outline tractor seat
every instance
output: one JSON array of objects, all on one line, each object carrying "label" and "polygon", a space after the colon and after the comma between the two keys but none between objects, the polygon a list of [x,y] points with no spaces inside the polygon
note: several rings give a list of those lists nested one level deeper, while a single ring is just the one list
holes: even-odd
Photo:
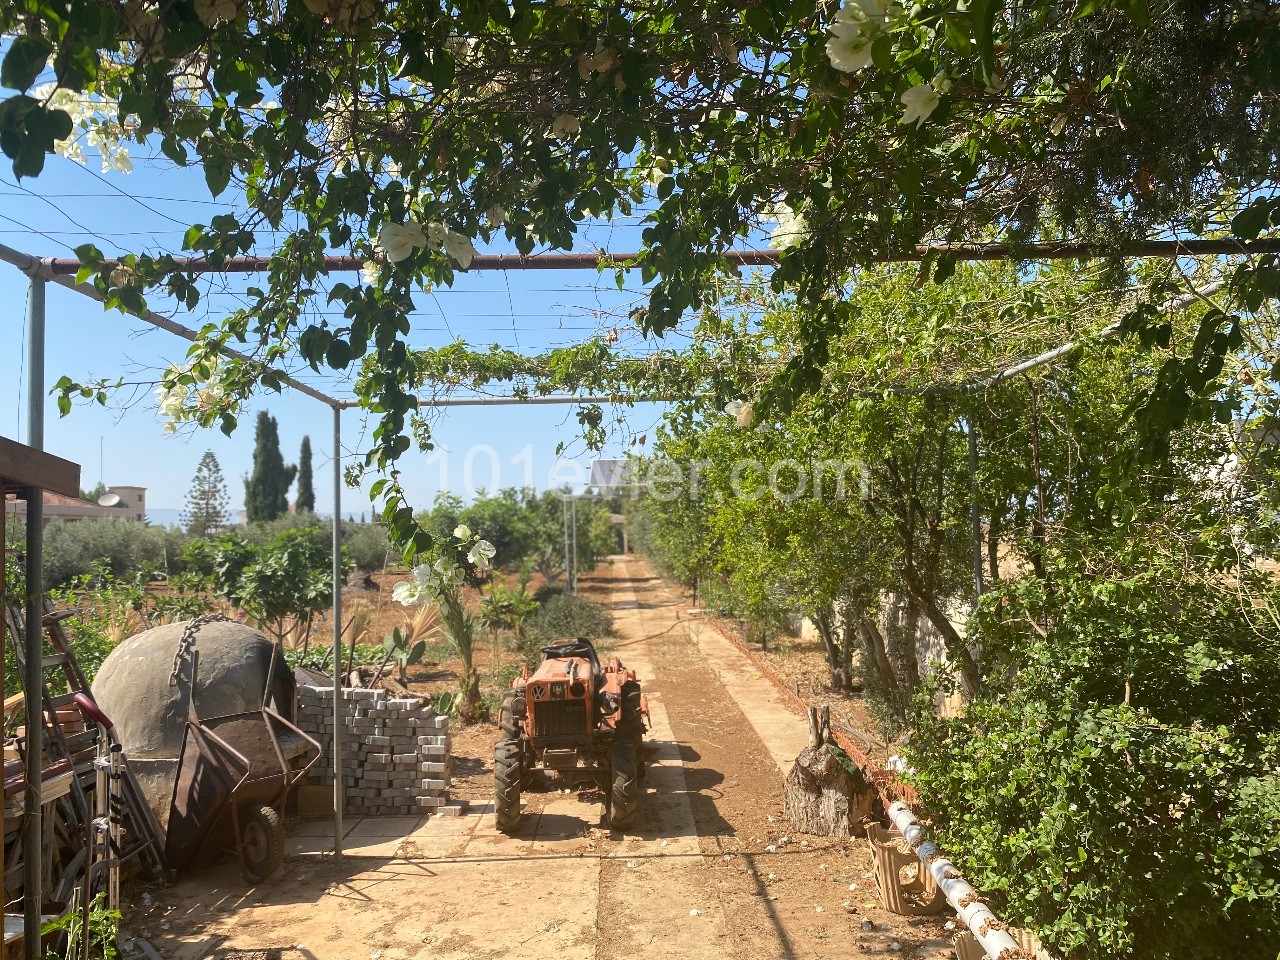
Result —
[{"label": "tractor seat", "polygon": [[591,666],[592,674],[598,681],[603,675],[603,671],[593,644],[587,638],[572,638],[541,647],[544,660],[579,658],[587,659]]}]

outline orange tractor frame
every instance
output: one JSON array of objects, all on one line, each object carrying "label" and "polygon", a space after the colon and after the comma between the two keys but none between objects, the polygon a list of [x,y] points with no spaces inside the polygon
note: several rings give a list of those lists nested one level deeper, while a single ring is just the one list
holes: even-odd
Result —
[{"label": "orange tractor frame", "polygon": [[536,770],[593,777],[605,795],[605,820],[612,829],[626,829],[636,817],[644,772],[643,737],[648,725],[648,707],[635,674],[616,657],[602,665],[592,643],[584,637],[557,641],[541,649],[543,660],[534,672],[525,667],[505,696],[499,717],[500,737],[495,746],[495,816],[497,827],[504,832],[516,832],[521,822],[520,794]]}]

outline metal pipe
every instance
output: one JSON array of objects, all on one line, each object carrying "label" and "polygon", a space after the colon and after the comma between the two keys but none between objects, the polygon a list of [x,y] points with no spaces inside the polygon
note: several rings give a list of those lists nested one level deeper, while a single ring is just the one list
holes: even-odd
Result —
[{"label": "metal pipe", "polygon": [[[985,389],[1059,359],[1073,351],[1079,345],[1079,341],[1070,341],[1062,345],[1009,367],[989,378],[971,384],[968,389]],[[1161,309],[1166,311],[1181,310],[1219,291],[1225,286],[1225,282],[1218,281],[1210,284],[1194,292],[1172,299],[1164,304]],[[1117,323],[1104,327],[1093,339],[1100,340],[1112,339],[1122,331],[1122,323]]]},{"label": "metal pipe", "polygon": [[[920,244],[895,252],[874,254],[864,259],[866,263],[918,262],[927,257],[950,256],[959,261],[1004,261],[1029,262],[1066,259],[1080,260],[1116,257],[1131,259],[1175,259],[1184,257],[1280,254],[1280,240],[1193,239],[1189,240],[1143,240],[1111,245],[1069,241],[1018,244],[998,243],[946,243]],[[645,257],[641,251],[615,253],[599,252],[551,252],[527,256],[515,254],[483,254],[475,256],[466,272],[551,269],[576,270],[611,268],[637,269]],[[174,258],[175,269],[189,273],[255,273],[268,271],[271,257],[228,257],[215,264],[204,258]],[[734,266],[777,266],[781,255],[774,250],[732,250],[719,253],[718,258]],[[364,258],[352,256],[326,256],[322,262],[325,272],[358,272],[365,264]],[[74,275],[82,265],[78,259],[51,258],[45,261],[51,274]],[[102,269],[112,269],[120,261],[112,259],[102,261]]]},{"label": "metal pipe", "polygon": [[[100,303],[104,302],[104,297],[95,287],[86,283],[76,283],[73,277],[51,272],[49,268],[50,260],[41,260],[0,243],[0,261],[13,264],[33,278],[33,292],[37,278],[48,280]],[[193,343],[200,342],[201,338],[196,331],[152,311],[129,314],[153,326],[165,330]],[[282,375],[279,381],[332,407],[339,401],[287,375]],[[219,347],[218,352],[224,356],[253,363],[252,357],[228,347]],[[43,287],[40,300],[43,305]]]},{"label": "metal pipe", "polygon": [[24,960],[40,960],[42,953],[40,938],[41,923],[43,855],[42,840],[43,705],[42,701],[43,607],[43,490],[28,486],[25,490],[26,506],[26,581],[23,684],[26,738],[23,857]]},{"label": "metal pipe", "polygon": [[342,712],[342,663],[343,659],[341,586],[342,576],[341,543],[341,495],[342,481],[341,458],[341,409],[336,403],[333,407],[333,478],[332,563],[332,612],[333,620],[332,637],[334,669],[333,680],[333,736],[332,749],[334,788],[333,792],[334,814],[334,857],[340,861],[343,856],[344,787],[343,783],[342,742],[343,721]]},{"label": "metal pipe", "polygon": [[[42,841],[43,825],[42,792],[43,754],[43,490],[29,486],[26,490],[26,590],[23,646],[24,666],[23,690],[27,749],[25,772],[25,830],[23,842],[24,926],[24,957],[28,960],[38,960],[42,952],[40,943],[43,857]],[[46,333],[46,280],[31,272],[28,307],[27,445],[38,450],[44,450],[45,357]]]},{"label": "metal pipe", "polygon": [[[544,405],[567,404],[639,403],[644,402],[665,403],[686,399],[708,399],[714,395],[709,393],[692,393],[676,396],[643,394],[639,395],[616,394],[612,395],[583,395],[557,394],[522,396],[501,396],[418,398],[418,405],[422,408],[440,408],[474,406]],[[361,401],[357,399],[345,399],[337,402],[345,409],[360,407]]]},{"label": "metal pipe", "polygon": [[948,901],[976,938],[989,956],[998,960],[1007,949],[1015,952],[1011,955],[1018,956],[1020,947],[1001,922],[980,898],[978,891],[962,877],[954,865],[933,842],[926,838],[924,829],[906,804],[899,801],[891,804],[888,811],[891,820],[917,855],[924,869],[928,870]]},{"label": "metal pipe", "polygon": [[37,450],[44,450],[45,355],[46,333],[46,280],[32,274],[29,285],[28,318],[27,433],[26,444]]},{"label": "metal pipe", "polygon": [[573,498],[571,507],[572,519],[572,575],[571,590],[572,594],[576,596],[578,591],[578,560],[577,537],[577,513],[576,508],[577,502],[577,498]]},{"label": "metal pipe", "polygon": [[571,580],[569,527],[568,510],[568,497],[562,496],[562,505],[564,540],[564,568],[566,585],[571,591],[572,587]]}]

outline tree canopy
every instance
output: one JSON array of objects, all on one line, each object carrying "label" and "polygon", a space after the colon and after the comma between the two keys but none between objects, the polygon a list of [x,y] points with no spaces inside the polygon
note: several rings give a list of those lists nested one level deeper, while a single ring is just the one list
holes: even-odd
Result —
[{"label": "tree canopy", "polygon": [[288,511],[288,491],[297,472],[297,466],[286,466],[281,453],[277,420],[265,411],[259,411],[256,427],[252,473],[245,477],[245,505],[247,520],[251,523],[273,521]]},{"label": "tree canopy", "polygon": [[[580,222],[651,204],[638,263],[651,301],[635,318],[647,333],[667,331],[692,309],[711,305],[729,268],[720,255],[765,229],[785,255],[771,282],[806,304],[794,353],[761,392],[764,403],[784,406],[817,387],[830,342],[849,320],[844,295],[855,269],[924,240],[1087,240],[1104,253],[1133,238],[1227,235],[1249,240],[1273,229],[1279,208],[1271,189],[1277,142],[1276,93],[1280,80],[1280,12],[1275,4],[1198,0],[1079,0],[1045,3],[940,0],[923,4],[629,0],[625,2],[298,0],[170,0],[116,4],[89,0],[30,0],[0,12],[0,30],[11,35],[0,80],[17,93],[0,104],[0,143],[19,177],[39,175],[46,152],[86,131],[103,143],[147,139],[176,165],[201,164],[212,195],[239,188],[248,208],[190,228],[183,247],[217,267],[233,255],[263,250],[261,231],[292,225],[249,305],[209,329],[189,364],[168,374],[176,414],[231,428],[240,402],[259,384],[276,388],[287,356],[340,370],[368,357],[359,398],[382,417],[368,460],[389,470],[411,445],[406,420],[413,410],[407,316],[416,288],[452,282],[483,244],[502,240],[523,251],[570,249]],[[108,267],[88,245],[78,252],[109,305],[137,309],[155,287],[193,308],[201,295],[194,276],[170,256],[138,255]],[[1176,410],[1186,386],[1201,392],[1237,321],[1230,304],[1196,355],[1171,367],[1152,400]],[[333,326],[306,313],[330,253],[348,253],[367,265],[360,282],[331,284],[327,294],[346,319]],[[1277,270],[1266,258],[1237,265],[1232,299],[1250,309],[1277,291]],[[396,535],[415,533],[394,473],[378,489]],[[1159,333],[1161,289],[1129,327]],[[212,361],[222,344],[246,349],[253,362]],[[931,256],[925,273],[946,277],[955,260]]]},{"label": "tree canopy", "polygon": [[[749,638],[807,617],[815,624],[837,689],[856,671],[866,703],[907,760],[921,810],[1002,919],[1037,930],[1056,957],[1269,956],[1280,944],[1279,865],[1268,821],[1280,800],[1275,758],[1280,739],[1276,478],[1274,392],[1250,374],[1274,355],[1276,315],[1264,310],[1252,319],[1257,339],[1231,346],[1213,396],[1227,416],[1190,419],[1168,432],[1158,457],[1131,423],[1132,409],[1162,376],[1164,357],[1188,350],[1214,307],[1198,300],[1171,315],[1167,343],[1146,347],[1139,339],[1093,342],[1014,379],[949,379],[953,370],[1005,369],[1009,356],[1036,354],[1048,329],[1006,306],[1038,300],[1048,317],[1090,316],[1095,325],[1126,309],[1125,279],[1058,268],[1030,278],[1011,266],[961,266],[945,284],[920,285],[910,268],[864,271],[848,299],[850,318],[822,369],[822,385],[781,414],[762,414],[752,403],[690,399],[667,416],[645,467],[648,494],[635,508],[639,547],[701,591],[703,605],[743,620]],[[701,352],[712,359],[731,344],[741,369],[761,379],[785,359],[805,314],[791,301],[762,299],[748,289],[742,300],[766,303],[762,316],[706,320],[695,329]],[[897,370],[899,389],[861,389],[878,370]],[[958,714],[938,707],[960,690],[966,702]]]},{"label": "tree canopy", "polygon": [[185,508],[181,516],[182,523],[188,534],[197,537],[204,537],[220,533],[228,522],[229,497],[220,465],[213,451],[207,450],[202,456],[187,494]]}]

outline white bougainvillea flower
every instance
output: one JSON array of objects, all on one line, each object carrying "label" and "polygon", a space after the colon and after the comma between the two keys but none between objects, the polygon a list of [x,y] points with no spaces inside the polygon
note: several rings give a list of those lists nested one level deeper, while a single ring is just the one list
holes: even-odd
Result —
[{"label": "white bougainvillea flower", "polygon": [[595,50],[591,53],[580,53],[577,60],[580,77],[584,80],[589,80],[593,73],[605,73],[617,67],[621,61],[616,49],[604,46],[603,41],[598,41]]},{"label": "white bougainvillea flower", "polygon": [[195,8],[198,17],[205,26],[212,27],[222,21],[230,21],[235,20],[239,12],[239,3],[235,0],[197,0]]},{"label": "white bougainvillea flower", "polygon": [[910,88],[903,92],[900,99],[904,108],[904,113],[900,123],[905,124],[915,124],[918,128],[933,113],[940,103],[940,94],[931,85],[921,84]]},{"label": "white bougainvillea flower", "polygon": [[860,22],[846,20],[833,23],[827,30],[831,35],[826,43],[826,51],[830,62],[835,69],[848,73],[854,73],[863,69],[871,64],[873,37],[869,37]]},{"label": "white bougainvillea flower", "polygon": [[794,210],[788,204],[779,203],[772,208],[771,213],[776,221],[776,225],[770,236],[770,244],[774,249],[783,250],[797,245],[808,235],[808,228],[802,213]]},{"label": "white bougainvillea flower", "polygon": [[506,221],[506,212],[503,206],[496,204],[492,204],[486,212],[486,216],[490,224],[495,227],[500,226]]},{"label": "white bougainvillea flower", "polygon": [[443,245],[446,253],[458,263],[464,270],[469,268],[476,254],[474,246],[471,239],[462,234],[452,230],[447,230],[443,240]]},{"label": "white bougainvillea flower", "polygon": [[442,249],[449,229],[441,223],[437,222],[432,222],[427,224],[426,231],[426,244],[429,249],[436,251]]},{"label": "white bougainvillea flower", "polygon": [[650,165],[645,172],[645,178],[652,186],[656,187],[671,174],[672,165],[669,160],[663,157],[654,157]]},{"label": "white bougainvillea flower", "polygon": [[411,220],[403,224],[389,223],[383,225],[375,242],[375,246],[381,251],[390,263],[400,262],[410,256],[415,248],[424,245],[426,241],[421,224]]},{"label": "white bougainvillea flower", "polygon": [[421,604],[424,598],[424,586],[415,581],[409,581],[394,585],[392,599],[396,602],[406,606],[413,606]]},{"label": "white bougainvillea flower", "polygon": [[879,0],[859,0],[841,6],[828,30],[830,37],[825,45],[828,57],[833,67],[844,72],[852,73],[863,69],[872,63],[872,45],[877,38],[886,31],[894,9],[890,3]]},{"label": "white bougainvillea flower", "polygon": [[477,55],[478,39],[471,37],[453,36],[446,39],[444,43],[445,48],[453,55],[456,60],[464,64],[469,64],[478,59]]},{"label": "white bougainvillea flower", "polygon": [[581,124],[577,117],[570,114],[561,114],[555,118],[551,126],[551,132],[553,136],[560,138],[565,138],[574,136],[581,131]]},{"label": "white bougainvillea flower", "polygon": [[50,82],[31,88],[30,95],[33,99],[47,103],[49,107],[65,111],[71,118],[73,131],[69,138],[54,142],[54,151],[59,155],[82,165],[86,164],[85,145],[98,152],[103,174],[112,171],[131,174],[133,167],[129,151],[122,141],[133,136],[137,120],[120,121],[118,101],[107,97],[71,90]]},{"label": "white bougainvillea flower", "polygon": [[160,416],[166,419],[165,432],[175,432],[179,422],[191,413],[203,413],[213,409],[224,399],[226,392],[220,376],[220,361],[216,357],[210,364],[209,374],[203,383],[187,384],[178,382],[179,378],[186,376],[193,371],[192,362],[171,365],[166,371],[156,392]]},{"label": "white bougainvillea flower", "polygon": [[381,284],[382,265],[375,261],[366,261],[362,263],[361,276],[362,282],[367,285],[377,287]]},{"label": "white bougainvillea flower", "polygon": [[472,532],[467,524],[458,524],[453,531],[454,538],[465,541],[471,538]]},{"label": "white bougainvillea flower", "polygon": [[488,570],[492,565],[492,561],[496,553],[496,548],[486,540],[480,540],[472,546],[467,555],[467,560],[480,570]]}]

